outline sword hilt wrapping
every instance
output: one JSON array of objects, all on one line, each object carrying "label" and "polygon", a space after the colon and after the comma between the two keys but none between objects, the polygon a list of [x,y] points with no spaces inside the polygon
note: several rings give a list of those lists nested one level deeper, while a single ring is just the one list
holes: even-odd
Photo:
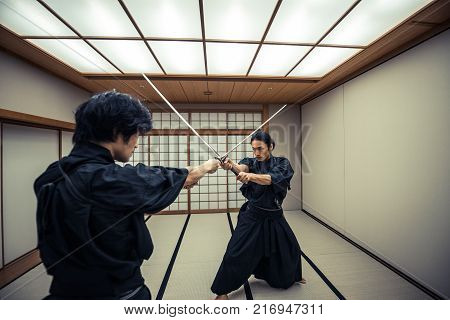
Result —
[{"label": "sword hilt wrapping", "polygon": [[[216,159],[222,163],[223,164],[227,157],[225,156],[221,158],[217,157],[214,159]],[[235,170],[236,169],[232,167],[230,170],[235,176],[237,176],[240,174]]]}]

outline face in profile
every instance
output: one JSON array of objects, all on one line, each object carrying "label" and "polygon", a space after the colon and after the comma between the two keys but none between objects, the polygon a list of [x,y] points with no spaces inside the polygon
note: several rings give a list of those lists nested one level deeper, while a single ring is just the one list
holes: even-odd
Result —
[{"label": "face in profile", "polygon": [[265,142],[257,140],[253,140],[251,144],[252,146],[254,156],[257,160],[258,161],[263,161],[267,160],[270,156],[271,147],[269,150],[269,148],[265,143]]},{"label": "face in profile", "polygon": [[128,142],[125,142],[123,137],[122,134],[119,134],[117,139],[114,144],[114,159],[121,162],[128,162],[132,155],[134,151],[138,146],[138,133],[137,133],[135,134],[134,134],[129,138]]}]

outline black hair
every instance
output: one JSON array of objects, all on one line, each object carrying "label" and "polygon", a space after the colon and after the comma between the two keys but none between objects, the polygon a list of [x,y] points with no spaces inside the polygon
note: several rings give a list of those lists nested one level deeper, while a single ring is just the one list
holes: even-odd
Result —
[{"label": "black hair", "polygon": [[255,140],[264,142],[270,150],[270,146],[272,146],[274,150],[275,146],[275,142],[274,141],[269,134],[261,130],[258,130],[252,135],[250,143],[254,141]]},{"label": "black hair", "polygon": [[73,143],[77,143],[89,141],[94,142],[114,142],[117,138],[118,134],[122,134],[124,140],[127,144],[132,135],[137,133],[144,134],[152,129],[152,118],[149,109],[143,105],[140,101],[127,94],[119,93],[114,90],[101,93],[95,95],[78,107],[75,113],[75,117],[76,125],[73,137]]}]

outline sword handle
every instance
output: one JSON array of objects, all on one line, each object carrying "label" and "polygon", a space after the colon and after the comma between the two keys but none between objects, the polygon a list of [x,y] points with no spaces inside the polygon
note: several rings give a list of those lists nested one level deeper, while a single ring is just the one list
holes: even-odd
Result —
[{"label": "sword handle", "polygon": [[[223,164],[226,158],[226,156],[225,156],[221,158],[217,157],[214,159],[216,159],[222,163]],[[235,176],[238,176],[239,173],[232,167],[230,170]]]}]

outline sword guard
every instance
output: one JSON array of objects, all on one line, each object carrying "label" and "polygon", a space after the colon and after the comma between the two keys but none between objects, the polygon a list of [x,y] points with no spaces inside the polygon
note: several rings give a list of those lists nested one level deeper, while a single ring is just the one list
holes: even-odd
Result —
[{"label": "sword guard", "polygon": [[222,163],[227,159],[227,156],[224,156],[220,158],[219,157],[215,157],[215,159]]},{"label": "sword guard", "polygon": [[[215,157],[215,159],[222,163],[222,165],[227,158],[227,156],[226,156],[219,158],[220,157]],[[234,175],[237,176],[238,176],[239,173],[233,168],[231,168],[230,171],[233,172]]]}]

